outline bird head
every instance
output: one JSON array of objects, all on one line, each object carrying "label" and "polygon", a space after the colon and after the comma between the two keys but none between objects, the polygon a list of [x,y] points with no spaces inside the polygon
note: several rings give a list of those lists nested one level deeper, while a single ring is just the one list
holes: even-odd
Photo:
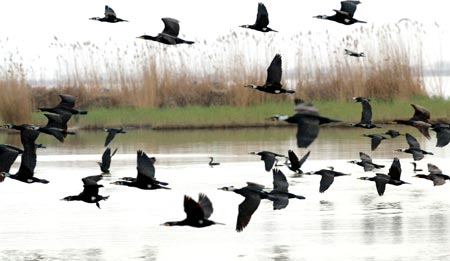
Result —
[{"label": "bird head", "polygon": [[219,190],[230,191],[234,191],[235,189],[235,187],[233,186],[226,186],[228,187],[222,187],[217,189]]},{"label": "bird head", "polygon": [[12,129],[14,125],[12,124],[5,124],[4,126],[3,124],[3,128],[5,128]]},{"label": "bird head", "polygon": [[71,201],[74,200],[74,196],[68,196],[62,199],[61,200],[67,201]]},{"label": "bird head", "polygon": [[362,52],[358,55],[361,57],[366,57],[365,53],[363,52]]},{"label": "bird head", "polygon": [[417,174],[411,177],[420,178],[425,178],[426,180],[427,176],[428,175],[421,174]]},{"label": "bird head", "polygon": [[350,160],[352,161],[348,161],[348,163],[351,163],[356,164],[358,162],[355,160]]},{"label": "bird head", "polygon": [[326,15],[316,15],[318,16],[313,16],[313,18],[322,19],[327,19],[328,16]]},{"label": "bird head", "polygon": [[256,89],[257,87],[258,86],[254,84],[250,84],[245,86],[244,87]]},{"label": "bird head", "polygon": [[395,149],[397,150],[393,150],[399,152],[403,152],[407,149]]},{"label": "bird head", "polygon": [[238,27],[245,28],[249,28],[249,25],[241,25]]}]

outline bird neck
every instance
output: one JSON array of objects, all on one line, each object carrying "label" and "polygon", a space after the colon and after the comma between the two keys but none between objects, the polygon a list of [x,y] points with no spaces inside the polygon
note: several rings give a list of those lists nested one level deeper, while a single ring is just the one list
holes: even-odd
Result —
[{"label": "bird neck", "polygon": [[167,226],[182,226],[186,225],[186,224],[185,220],[181,221],[171,221],[163,223],[162,225]]},{"label": "bird neck", "polygon": [[62,199],[62,200],[67,201],[80,201],[81,199],[79,195],[75,195],[77,196],[69,196]]}]

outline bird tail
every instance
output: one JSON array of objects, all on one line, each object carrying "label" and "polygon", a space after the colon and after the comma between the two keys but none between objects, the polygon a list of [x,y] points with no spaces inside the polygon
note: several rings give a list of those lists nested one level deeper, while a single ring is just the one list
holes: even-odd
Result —
[{"label": "bird tail", "polygon": [[306,199],[304,196],[296,195],[295,194],[295,198],[300,199]]},{"label": "bird tail", "polygon": [[88,114],[88,111],[81,111],[80,109],[79,114],[84,115]]},{"label": "bird tail", "polygon": [[194,44],[194,42],[192,41],[183,40],[185,41],[183,43],[191,45],[192,44]]},{"label": "bird tail", "polygon": [[286,93],[290,94],[294,94],[296,92],[293,90],[286,90]]}]

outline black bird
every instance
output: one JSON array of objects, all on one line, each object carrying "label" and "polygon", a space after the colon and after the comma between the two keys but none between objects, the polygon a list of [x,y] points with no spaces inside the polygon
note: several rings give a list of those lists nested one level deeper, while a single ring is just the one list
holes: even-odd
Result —
[{"label": "black bird", "polygon": [[257,16],[255,23],[252,25],[242,25],[239,27],[246,28],[256,30],[262,32],[270,32],[268,31],[279,32],[268,27],[269,21],[267,9],[263,3],[258,3],[258,7]]},{"label": "black bird", "polygon": [[275,158],[277,157],[281,157],[288,158],[284,155],[283,155],[268,151],[262,151],[260,152],[250,152],[249,154],[262,156],[261,157],[261,160],[264,161],[265,165],[265,170],[268,172],[272,169],[276,161],[279,161]]},{"label": "black bird", "polygon": [[326,191],[331,185],[334,181],[335,176],[336,177],[343,176],[351,175],[350,174],[346,174],[332,170],[326,169],[321,169],[321,170],[310,173],[311,174],[321,175],[322,177],[320,183],[319,192],[322,193]]},{"label": "black bird", "polygon": [[390,129],[390,130],[387,131],[382,134],[384,134],[388,135],[392,138],[394,138],[405,134],[400,134],[398,131]]},{"label": "black bird", "polygon": [[302,174],[303,172],[301,169],[301,167],[309,156],[310,155],[310,151],[309,151],[299,160],[296,154],[291,150],[289,150],[288,153],[289,160],[290,164],[288,165],[287,165],[290,170],[299,174]]},{"label": "black bird", "polygon": [[394,185],[397,186],[405,184],[410,184],[410,183],[400,180],[401,171],[401,167],[400,162],[398,158],[394,158],[393,162],[389,170],[389,171],[388,175],[379,173],[376,173],[376,176],[372,177],[362,177],[358,179],[365,180],[373,181],[375,182],[378,194],[381,196],[385,193],[386,184]]},{"label": "black bird", "polygon": [[346,55],[348,55],[354,57],[366,57],[364,53],[365,52],[360,52],[360,53],[353,51],[352,51],[348,49],[344,49]]},{"label": "black bird", "polygon": [[74,108],[75,106],[75,97],[71,95],[66,95],[60,94],[59,96],[61,100],[59,104],[56,106],[52,108],[37,108],[41,111],[49,112],[51,113],[60,114],[69,113],[73,115],[79,114],[84,115],[88,113],[87,111],[79,110]]},{"label": "black bird", "polygon": [[431,127],[434,132],[435,130],[436,134],[436,138],[437,140],[436,147],[445,147],[450,141],[450,125],[445,123],[433,123]]},{"label": "black bird", "polygon": [[297,124],[297,132],[296,136],[297,140],[297,146],[300,148],[307,148],[317,137],[319,133],[319,125],[330,123],[340,122],[339,120],[335,120],[324,117],[319,116],[318,109],[311,104],[306,104],[303,100],[295,99],[295,108],[296,114],[292,116],[282,115],[275,115],[271,116],[271,119],[280,121],[281,120],[285,121],[289,123]]},{"label": "black bird", "polygon": [[186,214],[186,218],[181,221],[172,221],[166,222],[161,225],[168,226],[190,226],[199,228],[208,226],[216,224],[223,224],[208,219],[213,212],[213,207],[211,202],[205,194],[201,193],[199,195],[198,203],[190,197],[186,195],[184,197],[184,210]]},{"label": "black bird", "polygon": [[407,149],[398,149],[395,151],[408,153],[412,154],[414,161],[418,161],[424,158],[424,154],[433,155],[433,153],[425,151],[420,148],[420,144],[418,143],[417,139],[408,133],[405,134],[408,145],[409,143],[409,148]]},{"label": "black bird", "polygon": [[263,190],[265,186],[251,182],[247,182],[247,186],[238,189],[232,186],[219,188],[219,190],[232,191],[246,198],[239,206],[239,209],[236,226],[236,231],[240,232],[247,226],[250,221],[251,217],[257,209],[260,203],[261,199],[269,199],[269,198],[273,199],[273,197]]},{"label": "black bird", "polygon": [[11,167],[19,155],[23,153],[23,150],[14,146],[5,144],[0,144],[0,173],[4,172],[9,173]]},{"label": "black bird", "polygon": [[273,169],[273,189],[269,194],[273,197],[272,202],[273,200],[273,209],[275,210],[279,210],[287,207],[290,198],[305,199],[305,197],[293,194],[288,191],[288,189],[289,185],[285,176],[279,169]]},{"label": "black bird", "polygon": [[101,169],[102,173],[110,173],[109,170],[111,162],[111,158],[114,156],[117,151],[117,147],[111,154],[111,149],[108,147],[104,152],[102,156],[102,160],[101,162],[97,162]]},{"label": "black bird", "polygon": [[362,108],[361,119],[359,123],[354,124],[350,124],[350,126],[358,127],[368,129],[376,128],[380,128],[380,127],[372,123],[371,118],[372,120],[372,111],[370,103],[369,104],[370,99],[362,97],[354,97],[353,99],[357,102],[361,102]]},{"label": "black bird", "polygon": [[62,199],[62,200],[69,201],[82,201],[88,203],[95,203],[100,210],[100,206],[99,201],[103,200],[107,200],[110,196],[102,196],[98,194],[99,192],[99,188],[104,186],[96,183],[102,179],[102,175],[96,175],[94,176],[89,176],[82,179],[84,186],[84,188],[82,192],[78,195],[72,196],[68,196]]},{"label": "black bird", "polygon": [[108,134],[105,140],[104,147],[108,146],[108,145],[114,138],[117,133],[121,133],[124,134],[127,132],[122,129],[124,128],[107,128],[103,130],[109,133]]},{"label": "black bird", "polygon": [[212,167],[220,165],[221,164],[217,162],[213,162],[214,160],[214,158],[212,157],[208,157],[210,158],[210,162],[208,163],[210,167]]},{"label": "black bird", "polygon": [[67,131],[67,123],[71,116],[72,115],[61,110],[61,114],[43,114],[47,117],[48,121],[46,126],[42,127],[36,127],[35,129],[40,132],[43,133],[53,136],[61,142],[64,142],[65,137],[68,135],[75,135],[76,133],[71,131]]},{"label": "black bird", "polygon": [[414,113],[413,115],[410,119],[406,120],[397,119],[392,122],[395,123],[405,125],[412,126],[419,130],[426,138],[430,139],[429,128],[432,127],[430,120],[430,111],[425,108],[419,105],[413,104],[410,105],[414,108]]},{"label": "black bird", "polygon": [[157,160],[153,157],[149,158],[145,152],[138,150],[137,153],[137,171],[138,173],[136,178],[130,177],[125,177],[118,181],[112,182],[111,184],[128,186],[146,190],[163,189],[171,189],[167,187],[168,183],[159,181],[155,179],[155,171],[154,162]]},{"label": "black bird", "polygon": [[363,134],[363,136],[371,138],[371,150],[374,151],[379,145],[382,141],[382,140],[387,139],[387,138],[381,135],[377,134]]},{"label": "black bird", "polygon": [[346,25],[351,25],[355,23],[366,23],[365,21],[361,21],[354,18],[353,17],[355,12],[357,8],[357,5],[361,3],[360,1],[341,1],[341,6],[340,10],[333,9],[333,11],[337,14],[331,15],[333,16],[321,15],[315,16],[312,18],[325,19],[329,20]]},{"label": "black bird", "polygon": [[268,93],[275,94],[280,94],[285,93],[292,94],[296,92],[294,90],[290,90],[284,89],[283,90],[281,82],[282,72],[282,63],[281,56],[280,54],[276,54],[267,70],[267,78],[265,84],[261,86],[253,84],[246,85],[245,87],[251,88]]},{"label": "black bird", "polygon": [[171,18],[162,18],[164,25],[165,26],[163,31],[156,36],[143,35],[136,38],[138,38],[148,40],[156,41],[161,43],[170,45],[183,44],[183,43],[188,44],[192,44],[195,42],[191,41],[184,40],[178,37],[180,28],[178,20]]},{"label": "black bird", "polygon": [[415,175],[414,177],[427,179],[433,181],[434,186],[437,186],[442,185],[446,183],[446,180],[450,180],[450,177],[447,175],[443,174],[441,170],[435,165],[429,163],[428,166],[429,175],[419,174]]},{"label": "black bird", "polygon": [[414,167],[413,170],[415,172],[423,171],[423,169],[418,169],[417,167],[417,163],[415,162],[411,162],[411,165],[412,163]]},{"label": "black bird", "polygon": [[106,5],[105,4],[105,8],[104,17],[100,18],[101,17],[94,17],[90,18],[90,20],[94,20],[102,22],[116,23],[119,22],[127,22],[129,21],[118,18],[117,17],[113,9]]},{"label": "black bird", "polygon": [[372,158],[369,155],[362,152],[359,152],[361,161],[359,161],[353,160],[348,162],[351,163],[356,164],[363,167],[365,172],[375,170],[373,169],[378,169],[386,167],[383,165],[379,165],[372,162]]}]

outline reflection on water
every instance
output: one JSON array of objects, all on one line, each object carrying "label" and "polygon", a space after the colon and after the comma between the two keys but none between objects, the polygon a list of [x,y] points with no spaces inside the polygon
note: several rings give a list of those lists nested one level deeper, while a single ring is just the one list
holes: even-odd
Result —
[{"label": "reflection on water", "polygon": [[[410,155],[395,153],[393,149],[406,147],[405,139],[400,138],[384,141],[375,152],[370,152],[370,142],[361,135],[367,130],[324,128],[311,147],[311,155],[302,168],[305,172],[318,170],[331,165],[338,170],[352,175],[337,179],[325,193],[318,193],[320,177],[316,175],[306,175],[291,179],[292,173],[285,167],[280,167],[288,178],[291,192],[305,196],[305,200],[291,199],[286,209],[274,211],[271,202],[263,200],[247,228],[241,234],[234,231],[239,203],[244,199],[237,194],[217,190],[218,187],[233,185],[238,187],[245,186],[245,182],[252,181],[272,188],[272,174],[265,171],[263,161],[247,152],[267,150],[286,154],[288,149],[293,149],[302,156],[308,150],[296,149],[295,128],[268,128],[264,129],[180,131],[158,131],[130,130],[127,134],[116,137],[110,146],[120,148],[112,160],[111,175],[103,179],[100,194],[110,196],[99,211],[93,204],[59,201],[63,197],[79,193],[82,189],[81,178],[100,173],[96,163],[101,157],[106,132],[80,132],[63,143],[42,135],[37,142],[46,144],[47,149],[38,150],[37,176],[50,180],[48,185],[36,184],[30,185],[7,179],[0,187],[0,243],[0,260],[269,260],[450,260],[449,238],[450,196],[449,185],[434,187],[430,181],[413,178]],[[360,150],[369,154],[378,162],[388,167],[377,171],[386,174],[394,156],[401,158],[403,180],[412,184],[401,186],[387,186],[384,197],[379,197],[373,182],[361,181],[358,177],[375,175],[363,172],[361,167],[346,162],[350,159],[358,159]],[[119,177],[136,175],[136,149],[142,149],[156,158],[156,178],[170,183],[171,191],[148,191],[111,185]],[[184,218],[183,195],[197,196],[201,192],[206,193],[213,203],[214,209],[211,219],[226,224],[199,229],[188,227],[165,227],[158,225],[169,220],[180,220]],[[412,129],[399,129],[403,132],[408,131],[416,135],[425,150],[431,150],[435,155],[419,162],[419,168],[426,168],[426,162],[436,164],[446,173],[450,172],[447,161],[450,155],[449,148],[436,148],[434,138],[429,141],[421,137]],[[0,134],[0,142],[20,145],[19,135]],[[208,155],[223,163],[214,169],[208,166]],[[12,173],[19,168],[15,163]]]}]

